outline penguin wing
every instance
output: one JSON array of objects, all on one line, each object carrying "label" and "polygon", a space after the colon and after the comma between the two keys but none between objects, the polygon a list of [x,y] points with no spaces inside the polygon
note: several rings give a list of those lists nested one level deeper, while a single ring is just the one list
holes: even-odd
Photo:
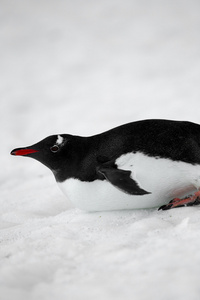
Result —
[{"label": "penguin wing", "polygon": [[124,192],[131,195],[140,195],[151,194],[139,187],[138,183],[133,179],[131,177],[131,171],[123,170],[115,168],[117,167],[110,166],[106,163],[98,168],[98,172],[102,174],[110,183]]}]

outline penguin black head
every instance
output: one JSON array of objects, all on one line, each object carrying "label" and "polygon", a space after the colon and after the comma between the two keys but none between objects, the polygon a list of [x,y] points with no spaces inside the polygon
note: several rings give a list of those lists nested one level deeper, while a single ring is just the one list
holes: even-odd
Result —
[{"label": "penguin black head", "polygon": [[65,178],[73,176],[72,171],[74,171],[74,165],[77,161],[78,158],[77,149],[79,142],[80,137],[77,137],[65,134],[55,135],[50,136],[31,146],[26,147],[22,148],[17,148],[11,151],[11,155],[20,156],[24,156],[33,158],[37,160],[49,168],[54,174],[57,180],[59,180],[60,173],[65,174]]}]

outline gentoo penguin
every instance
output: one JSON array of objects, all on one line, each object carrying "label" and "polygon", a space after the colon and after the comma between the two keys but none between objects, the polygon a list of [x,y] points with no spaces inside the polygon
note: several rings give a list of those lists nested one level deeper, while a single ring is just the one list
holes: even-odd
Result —
[{"label": "gentoo penguin", "polygon": [[164,210],[169,208],[200,204],[200,125],[191,122],[153,119],[129,123],[90,137],[83,137],[66,134],[52,135],[29,147],[14,149],[10,154],[31,157],[39,161],[51,169],[58,184],[74,205],[79,208],[88,211],[94,211],[151,208],[159,207]]}]

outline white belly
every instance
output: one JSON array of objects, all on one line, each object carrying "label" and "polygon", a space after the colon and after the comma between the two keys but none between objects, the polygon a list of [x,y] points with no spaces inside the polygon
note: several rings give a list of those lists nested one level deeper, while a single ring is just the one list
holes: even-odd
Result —
[{"label": "white belly", "polygon": [[200,165],[193,165],[181,162],[176,162],[166,159],[158,159],[147,156],[141,153],[130,153],[120,157],[116,162],[119,169],[130,170],[132,178],[137,181],[141,188],[151,193],[146,195],[130,195],[123,192],[107,181],[96,180],[92,182],[84,182],[72,178],[58,184],[64,193],[75,206],[83,210],[91,211],[115,210],[148,208],[157,207],[167,203],[175,197],[182,197],[194,192],[195,190],[200,188]]}]

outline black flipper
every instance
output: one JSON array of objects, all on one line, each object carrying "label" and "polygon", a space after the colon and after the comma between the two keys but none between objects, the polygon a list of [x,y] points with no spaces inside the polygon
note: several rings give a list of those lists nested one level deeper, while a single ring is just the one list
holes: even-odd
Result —
[{"label": "black flipper", "polygon": [[104,176],[110,183],[124,192],[128,194],[135,195],[141,195],[150,194],[150,193],[140,188],[136,181],[131,178],[131,171],[127,171],[115,168],[116,167],[107,166],[104,165],[98,168],[98,172],[99,172],[104,175]]}]

